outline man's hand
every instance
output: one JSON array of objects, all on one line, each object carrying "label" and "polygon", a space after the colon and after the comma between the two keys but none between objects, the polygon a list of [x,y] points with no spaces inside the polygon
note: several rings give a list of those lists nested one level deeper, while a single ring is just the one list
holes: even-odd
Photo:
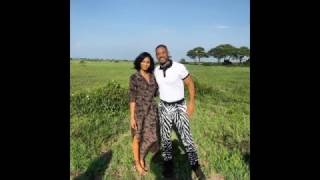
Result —
[{"label": "man's hand", "polygon": [[189,117],[189,119],[192,115],[194,111],[195,105],[195,103],[193,102],[189,102],[187,106],[187,113]]}]

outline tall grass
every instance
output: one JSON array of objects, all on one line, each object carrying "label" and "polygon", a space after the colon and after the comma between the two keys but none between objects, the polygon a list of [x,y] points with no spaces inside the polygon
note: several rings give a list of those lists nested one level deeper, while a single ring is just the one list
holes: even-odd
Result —
[{"label": "tall grass", "polygon": [[90,161],[98,155],[101,151],[101,146],[106,143],[112,138],[128,130],[128,121],[127,117],[128,101],[127,99],[128,95],[128,90],[123,88],[117,83],[113,81],[107,82],[104,87],[99,88],[86,92],[80,92],[71,95],[70,105],[71,113],[71,132],[70,136],[71,140],[71,166],[74,171],[83,171],[89,165]]}]

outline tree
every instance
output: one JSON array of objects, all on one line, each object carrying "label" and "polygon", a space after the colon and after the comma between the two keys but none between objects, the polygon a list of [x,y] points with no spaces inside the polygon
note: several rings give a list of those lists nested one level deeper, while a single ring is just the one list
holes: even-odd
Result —
[{"label": "tree", "polygon": [[184,58],[181,58],[179,62],[183,64],[187,62],[186,61]]},{"label": "tree", "polygon": [[220,47],[217,47],[210,49],[207,54],[210,56],[214,57],[214,58],[218,59],[218,63],[220,64],[220,58],[221,60],[224,56],[222,49]]},{"label": "tree", "polygon": [[243,46],[238,49],[238,54],[240,63],[242,63],[242,59],[245,57],[249,57],[250,55],[250,51],[248,47]]},{"label": "tree", "polygon": [[187,56],[193,59],[197,58],[196,57],[198,58],[198,62],[200,63],[200,58],[207,57],[208,57],[207,53],[206,53],[204,48],[202,47],[197,47],[193,49],[188,51],[187,54]]},{"label": "tree", "polygon": [[233,46],[232,46],[227,49],[227,53],[229,57],[229,59],[234,59],[238,60],[240,56],[239,51],[240,51],[239,48],[237,48]]},{"label": "tree", "polygon": [[191,59],[195,59],[196,57],[196,56],[193,50],[189,50],[187,53],[187,56],[191,58]]},{"label": "tree", "polygon": [[234,58],[237,58],[238,51],[237,48],[229,44],[227,44],[224,46],[225,58],[225,59],[229,60],[229,61]]},{"label": "tree", "polygon": [[213,57],[218,59],[218,63],[220,63],[220,61],[223,57],[224,60],[230,60],[231,58],[236,56],[236,48],[233,46],[229,44],[223,44],[216,46],[216,47],[209,50],[207,54],[210,56],[214,56]]}]

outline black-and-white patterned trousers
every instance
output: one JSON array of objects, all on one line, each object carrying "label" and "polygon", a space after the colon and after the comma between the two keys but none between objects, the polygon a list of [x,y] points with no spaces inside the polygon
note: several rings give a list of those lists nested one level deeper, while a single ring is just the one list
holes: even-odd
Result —
[{"label": "black-and-white patterned trousers", "polygon": [[164,161],[168,161],[172,160],[172,148],[171,133],[172,127],[174,124],[178,132],[177,132],[181,139],[188,157],[191,166],[198,164],[198,157],[195,145],[194,145],[191,132],[190,131],[189,121],[187,113],[187,108],[185,100],[183,100],[173,103],[167,103],[161,100],[160,99],[159,110],[160,130],[161,140],[161,144],[162,156]]}]

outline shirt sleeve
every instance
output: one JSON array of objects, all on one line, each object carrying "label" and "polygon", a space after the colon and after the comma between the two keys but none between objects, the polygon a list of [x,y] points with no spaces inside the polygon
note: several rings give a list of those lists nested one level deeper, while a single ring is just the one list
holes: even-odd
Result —
[{"label": "shirt sleeve", "polygon": [[185,66],[186,65],[181,64],[181,65],[179,69],[179,78],[183,80],[189,76],[189,73]]},{"label": "shirt sleeve", "polygon": [[131,76],[129,82],[129,101],[131,102],[135,102],[136,100],[137,91],[137,87],[136,80],[134,76]]}]

